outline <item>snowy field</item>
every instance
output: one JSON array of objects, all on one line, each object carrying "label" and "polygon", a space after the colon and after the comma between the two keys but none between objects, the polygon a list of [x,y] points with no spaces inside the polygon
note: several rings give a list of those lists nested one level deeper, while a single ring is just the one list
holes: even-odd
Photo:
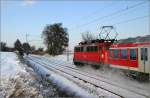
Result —
[{"label": "snowy field", "polygon": [[59,95],[57,91],[57,88],[55,88],[49,83],[41,80],[41,77],[40,77],[29,67],[24,64],[21,63],[18,58],[16,54],[12,52],[0,52],[0,67],[1,71],[0,78],[0,98],[44,98],[55,97],[59,97]]},{"label": "snowy field", "polygon": [[68,63],[72,64],[73,62],[73,54],[69,54],[69,61],[68,61],[67,57],[68,59],[67,54],[60,55],[56,56],[51,56],[47,54],[46,54],[42,57],[48,57],[46,58],[54,59],[67,62]]}]

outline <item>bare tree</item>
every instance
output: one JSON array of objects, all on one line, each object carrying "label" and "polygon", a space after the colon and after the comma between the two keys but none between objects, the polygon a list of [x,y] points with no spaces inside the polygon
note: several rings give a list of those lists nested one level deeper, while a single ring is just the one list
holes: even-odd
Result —
[{"label": "bare tree", "polygon": [[82,37],[83,41],[89,41],[97,39],[96,35],[95,37],[94,35],[95,34],[93,34],[88,31],[83,33],[82,32]]}]

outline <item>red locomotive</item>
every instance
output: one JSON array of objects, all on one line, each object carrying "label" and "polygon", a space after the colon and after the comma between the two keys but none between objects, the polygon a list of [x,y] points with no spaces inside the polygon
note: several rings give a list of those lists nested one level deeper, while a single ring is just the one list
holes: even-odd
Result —
[{"label": "red locomotive", "polygon": [[102,39],[93,40],[89,42],[80,42],[79,45],[75,46],[74,51],[74,56],[73,61],[75,65],[82,64],[89,64],[98,66],[103,65],[108,65],[112,67],[123,69],[133,72],[143,77],[143,75],[146,76],[144,75],[148,76],[150,73],[150,42],[138,43],[114,44],[115,39],[110,40]]},{"label": "red locomotive", "polygon": [[107,57],[108,50],[110,46],[114,41],[115,40],[94,40],[90,42],[84,42],[78,43],[80,44],[76,46],[74,50],[74,56],[73,60],[75,64],[83,64],[87,63],[88,64],[97,65],[106,64],[108,61],[108,55]]}]

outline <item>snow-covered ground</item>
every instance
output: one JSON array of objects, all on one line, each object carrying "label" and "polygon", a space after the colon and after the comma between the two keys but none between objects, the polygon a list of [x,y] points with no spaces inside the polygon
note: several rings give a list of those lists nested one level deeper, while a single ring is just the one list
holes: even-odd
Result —
[{"label": "snow-covered ground", "polygon": [[68,63],[72,64],[73,60],[73,54],[69,54],[69,62],[68,59],[67,54],[60,55],[56,56],[51,56],[47,54],[46,54],[43,56],[51,59],[54,59],[62,61],[65,61],[65,64],[67,60],[67,64]]},{"label": "snow-covered ground", "polygon": [[40,98],[59,97],[59,95],[57,91],[57,88],[54,88],[50,83],[42,81],[40,77],[29,67],[24,64],[22,64],[15,53],[11,52],[0,52],[0,98],[35,98]]},{"label": "snow-covered ground", "polygon": [[148,95],[146,96],[150,96],[149,91],[150,93],[150,82],[140,82],[131,78],[128,77],[124,75],[121,71],[112,69],[112,70],[106,68],[105,70],[105,68],[97,70],[93,69],[90,65],[86,65],[82,67],[76,67],[76,66],[72,64],[72,61],[73,55],[70,55],[70,59],[68,63],[67,58],[67,56],[65,55],[61,55],[53,57],[47,55],[43,56],[47,58],[50,60],[56,60],[56,62],[59,60],[58,64],[59,62],[61,65],[68,66],[75,68],[76,68],[81,71],[90,73],[91,75],[95,75],[97,77],[101,77],[105,80],[111,83],[115,84],[119,86],[130,90],[134,90],[138,92],[144,93],[144,92]]},{"label": "snow-covered ground", "polygon": [[0,58],[1,64],[0,63],[1,67],[1,78],[0,76],[1,80],[0,93],[0,98],[4,98],[17,97],[21,97],[25,96],[32,97],[30,96],[36,97],[34,96],[39,97],[41,96],[37,94],[39,92],[36,89],[36,88],[30,86],[29,83],[32,83],[33,79],[30,75],[30,74],[26,72],[25,68],[22,66],[21,65],[21,64],[15,53],[9,52],[0,52],[1,60]]},{"label": "snow-covered ground", "polygon": [[72,97],[78,97],[89,98],[93,97],[92,98],[96,96],[90,94],[83,89],[73,82],[69,80],[65,77],[64,77],[58,73],[57,74],[54,70],[50,70],[46,68],[41,64],[43,63],[36,62],[32,59],[35,59],[29,56],[26,58],[27,64],[28,64],[40,75],[49,81],[53,84],[54,84],[58,87],[60,91],[64,92],[68,95]]}]

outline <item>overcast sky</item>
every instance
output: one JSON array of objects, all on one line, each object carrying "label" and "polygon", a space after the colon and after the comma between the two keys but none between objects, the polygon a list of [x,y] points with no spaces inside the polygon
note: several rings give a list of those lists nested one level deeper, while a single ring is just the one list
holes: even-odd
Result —
[{"label": "overcast sky", "polygon": [[87,31],[89,31],[98,36],[98,35],[100,31],[100,27],[104,25],[111,25],[115,26],[116,30],[119,34],[117,38],[118,39],[138,36],[142,36],[150,34],[149,30],[150,8],[150,4],[149,0],[131,0],[133,1],[125,0],[124,1],[118,0],[110,0],[106,1],[100,0],[94,0],[88,1],[90,0],[84,1],[85,0],[77,1],[71,1],[67,0],[63,1],[55,1],[41,0],[36,1],[30,0],[13,0],[1,0],[1,41],[7,42],[7,45],[12,46],[13,46],[14,41],[15,42],[17,38],[21,40],[22,43],[26,41],[26,33],[29,34],[28,39],[31,42],[28,42],[32,45],[36,45],[38,47],[43,47],[43,39],[41,39],[41,34],[46,24],[61,23],[59,22],[63,23],[63,26],[68,28],[68,32],[69,34],[70,40],[69,44],[71,49],[78,43],[81,41],[81,33]]}]

